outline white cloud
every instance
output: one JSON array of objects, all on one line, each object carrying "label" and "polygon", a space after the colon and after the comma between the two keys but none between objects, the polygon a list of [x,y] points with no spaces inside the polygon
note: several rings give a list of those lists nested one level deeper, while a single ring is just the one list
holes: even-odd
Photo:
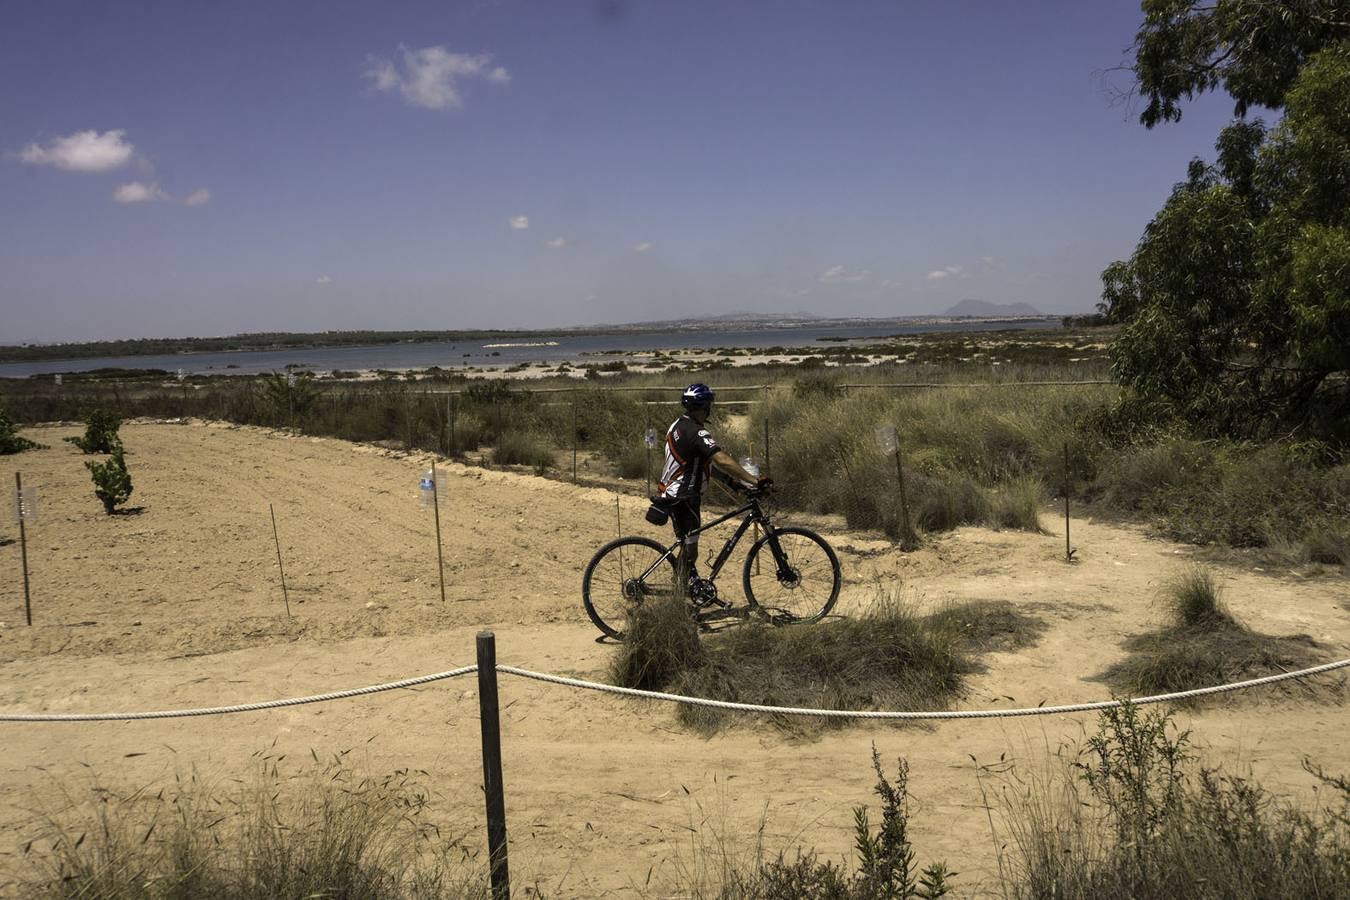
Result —
[{"label": "white cloud", "polygon": [[633,250],[639,253],[645,253],[653,249],[654,243],[650,241],[644,241],[637,244],[633,247]]},{"label": "white cloud", "polygon": [[187,206],[193,207],[207,204],[210,200],[211,196],[209,190],[205,188],[200,188],[183,197],[182,203]]},{"label": "white cloud", "polygon": [[387,92],[397,91],[409,105],[436,110],[463,108],[463,98],[458,83],[462,80],[480,78],[496,84],[508,84],[511,79],[509,72],[501,66],[489,68],[490,54],[465,54],[452,52],[443,46],[434,46],[415,50],[402,48],[402,72],[394,61],[370,56],[364,75],[378,91]]},{"label": "white cloud", "polygon": [[131,182],[120,186],[113,192],[112,198],[119,203],[129,204],[159,201],[168,199],[168,195],[155,183]]},{"label": "white cloud", "polygon": [[964,266],[954,265],[942,269],[929,272],[926,276],[927,280],[932,281],[937,281],[945,279],[949,277],[968,277],[964,272]]},{"label": "white cloud", "polygon": [[315,280],[315,284],[320,285],[326,285],[332,282],[332,278],[326,274],[320,276]]},{"label": "white cloud", "polygon": [[818,281],[825,283],[854,283],[864,281],[871,277],[871,270],[852,271],[841,265],[837,265],[829,268],[818,277]]},{"label": "white cloud", "polygon": [[529,218],[526,214],[508,217],[508,223],[511,229],[518,230],[528,229],[529,225]]},{"label": "white cloud", "polygon": [[35,143],[25,147],[18,156],[22,162],[37,165],[49,165],[72,171],[87,172],[101,172],[113,170],[127,164],[132,158],[136,148],[125,140],[125,130],[117,129],[101,133],[94,130],[83,131],[55,139],[51,144],[45,147]]},{"label": "white cloud", "polygon": [[552,249],[560,249],[566,246],[567,242],[565,238],[561,236],[545,241],[546,246]]},{"label": "white cloud", "polygon": [[980,259],[984,264],[989,265],[995,265],[997,261],[996,257],[992,256],[982,256]]}]

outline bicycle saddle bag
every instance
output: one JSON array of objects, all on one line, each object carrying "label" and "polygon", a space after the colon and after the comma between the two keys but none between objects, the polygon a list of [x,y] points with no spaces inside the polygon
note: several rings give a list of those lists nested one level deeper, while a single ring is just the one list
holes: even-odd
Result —
[{"label": "bicycle saddle bag", "polygon": [[653,495],[650,499],[651,505],[645,515],[646,521],[657,526],[664,526],[669,520],[670,516],[668,499]]}]

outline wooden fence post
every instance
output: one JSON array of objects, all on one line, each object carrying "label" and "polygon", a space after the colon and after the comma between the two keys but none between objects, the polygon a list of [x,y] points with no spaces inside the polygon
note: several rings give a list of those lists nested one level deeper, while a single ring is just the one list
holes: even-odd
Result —
[{"label": "wooden fence post", "polygon": [[495,662],[495,634],[486,630],[478,633],[476,639],[478,687],[480,710],[481,738],[489,853],[490,883],[494,900],[508,900],[510,893],[506,828],[500,742],[499,706]]}]

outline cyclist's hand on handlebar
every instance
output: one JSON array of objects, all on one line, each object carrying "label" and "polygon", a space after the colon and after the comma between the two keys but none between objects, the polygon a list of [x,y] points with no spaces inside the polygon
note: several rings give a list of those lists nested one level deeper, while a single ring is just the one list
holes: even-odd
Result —
[{"label": "cyclist's hand on handlebar", "polygon": [[773,479],[766,477],[760,477],[750,489],[759,492],[766,492],[773,484]]}]

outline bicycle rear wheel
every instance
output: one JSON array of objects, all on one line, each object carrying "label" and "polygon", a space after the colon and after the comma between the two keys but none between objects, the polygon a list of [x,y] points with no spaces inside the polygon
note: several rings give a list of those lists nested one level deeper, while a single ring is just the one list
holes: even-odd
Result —
[{"label": "bicycle rear wheel", "polygon": [[667,549],[652,539],[640,537],[623,537],[605,544],[589,562],[583,575],[582,592],[584,607],[590,619],[604,634],[617,639],[623,639],[627,615],[637,605],[657,598],[674,596],[676,581],[676,562],[674,554],[667,555]]},{"label": "bicycle rear wheel", "polygon": [[[775,529],[773,536],[767,534],[753,545],[746,558],[743,575],[745,593],[749,600],[771,614],[782,614],[785,622],[800,623],[819,621],[832,609],[837,600],[842,581],[840,565],[834,551],[822,537],[809,529],[789,526]],[[770,543],[771,537],[776,537],[783,556],[781,567]]]}]

